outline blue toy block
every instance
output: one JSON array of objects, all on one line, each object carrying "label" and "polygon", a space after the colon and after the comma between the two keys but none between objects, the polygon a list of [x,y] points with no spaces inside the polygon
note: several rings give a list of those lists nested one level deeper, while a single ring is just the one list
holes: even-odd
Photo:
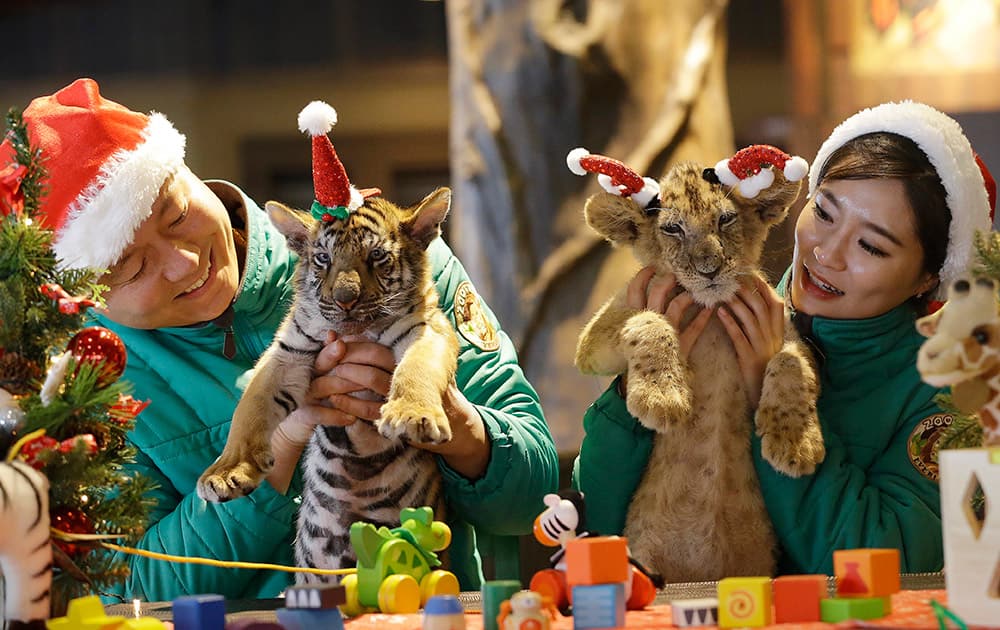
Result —
[{"label": "blue toy block", "polygon": [[184,596],[172,600],[172,615],[175,630],[225,630],[225,600],[222,595],[212,594]]},{"label": "blue toy block", "polygon": [[344,625],[342,614],[338,608],[319,609],[299,608],[278,608],[275,612],[279,623],[287,630],[344,630]]},{"label": "blue toy block", "polygon": [[625,627],[625,583],[609,583],[592,585],[577,585],[572,587],[572,610],[574,630],[588,630],[602,628],[614,628]]}]

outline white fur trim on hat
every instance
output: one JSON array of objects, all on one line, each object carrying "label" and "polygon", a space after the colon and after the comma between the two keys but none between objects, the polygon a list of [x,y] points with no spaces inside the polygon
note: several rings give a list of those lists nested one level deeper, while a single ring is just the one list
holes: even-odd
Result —
[{"label": "white fur trim on hat", "polygon": [[938,174],[946,191],[946,201],[952,216],[949,230],[947,254],[939,273],[940,284],[936,293],[937,299],[945,300],[947,287],[972,264],[975,231],[988,232],[991,228],[988,197],[981,171],[976,163],[972,147],[956,121],[930,106],[910,101],[884,104],[858,112],[839,125],[822,145],[812,163],[809,180],[809,197],[815,193],[819,176],[831,154],[850,140],[869,133],[880,132],[894,133],[912,139],[926,155]]},{"label": "white fur trim on hat", "polygon": [[130,244],[138,227],[150,215],[163,183],[183,166],[185,151],[185,139],[162,114],[153,112],[142,134],[143,140],[133,149],[116,151],[102,166],[96,179],[77,198],[68,212],[66,221],[57,234],[53,248],[62,268],[88,268],[103,270],[110,268]]},{"label": "white fur trim on hat", "polygon": [[322,101],[317,100],[309,103],[301,110],[298,116],[298,127],[301,132],[307,133],[311,136],[320,136],[329,133],[338,121],[338,116],[336,110],[328,104]]}]

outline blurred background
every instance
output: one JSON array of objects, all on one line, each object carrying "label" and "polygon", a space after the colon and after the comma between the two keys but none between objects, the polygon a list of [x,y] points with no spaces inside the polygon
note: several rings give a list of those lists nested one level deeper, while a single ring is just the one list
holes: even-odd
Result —
[{"label": "blurred background", "polygon": [[[992,171],[1000,171],[1000,0],[668,0],[173,0],[168,3],[115,0],[8,0],[0,3],[0,26],[7,35],[8,61],[0,81],[0,105],[23,107],[36,95],[51,93],[81,75],[98,79],[106,96],[137,110],[163,112],[188,137],[188,164],[200,177],[232,180],[260,202],[273,198],[306,207],[312,200],[309,141],[296,130],[296,113],[312,99],[326,100],[340,112],[332,138],[356,186],[380,186],[389,199],[410,205],[441,184],[456,190],[446,237],[519,350],[525,370],[539,391],[566,467],[582,439],[581,415],[609,380],[578,375],[572,364],[576,335],[591,313],[636,271],[629,252],[613,251],[582,224],[582,204],[597,182],[569,174],[563,158],[577,145],[622,159],[644,174],[658,176],[676,160],[694,160],[709,166],[747,143],[772,143],[809,160],[835,123],[861,108],[889,100],[916,99],[955,115]],[[770,237],[765,259],[768,272],[776,279],[790,259],[792,217]]]}]

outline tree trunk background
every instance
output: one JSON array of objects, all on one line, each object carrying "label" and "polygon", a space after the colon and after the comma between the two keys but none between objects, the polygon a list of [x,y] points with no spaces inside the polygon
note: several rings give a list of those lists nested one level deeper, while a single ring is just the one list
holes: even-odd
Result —
[{"label": "tree trunk background", "polygon": [[596,309],[627,282],[639,267],[629,251],[613,249],[585,225],[581,209],[586,198],[599,189],[595,176],[581,178],[569,172],[564,157],[575,146],[621,159],[640,173],[658,178],[671,164],[689,159],[710,166],[733,151],[733,136],[726,85],[725,0],[447,0],[446,9],[449,43],[452,116],[450,146],[454,203],[449,225],[450,243],[516,345],[524,370],[538,391],[559,451],[576,451],[583,436],[582,417],[587,407],[606,387],[611,379],[580,375],[573,364],[577,334]]}]

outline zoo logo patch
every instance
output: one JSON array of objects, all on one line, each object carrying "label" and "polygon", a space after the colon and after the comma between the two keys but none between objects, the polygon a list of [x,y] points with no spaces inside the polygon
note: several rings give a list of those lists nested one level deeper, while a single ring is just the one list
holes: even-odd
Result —
[{"label": "zoo logo patch", "polygon": [[908,446],[908,455],[913,466],[923,475],[934,482],[938,481],[938,456],[940,448],[939,440],[945,431],[953,422],[954,416],[950,414],[940,413],[926,417],[918,423],[909,437]]},{"label": "zoo logo patch", "polygon": [[481,301],[470,281],[463,281],[456,290],[454,300],[454,313],[458,331],[471,343],[484,351],[493,351],[498,349],[500,345],[499,337],[495,328],[487,317]]}]

